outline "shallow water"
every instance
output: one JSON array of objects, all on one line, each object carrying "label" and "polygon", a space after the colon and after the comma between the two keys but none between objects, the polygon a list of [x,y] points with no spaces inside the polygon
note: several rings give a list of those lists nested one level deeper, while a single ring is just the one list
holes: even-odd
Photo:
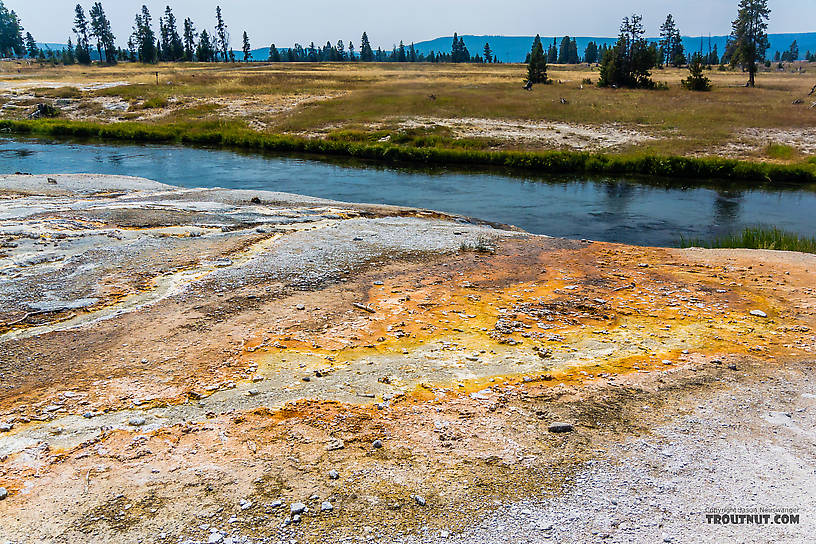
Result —
[{"label": "shallow water", "polygon": [[387,167],[355,161],[241,153],[232,151],[160,145],[126,145],[0,138],[0,173],[96,173],[138,176],[185,187],[220,187],[282,191],[353,202],[380,203],[434,209],[517,226],[533,233],[644,245],[675,246],[681,236],[706,238],[742,230],[746,225],[767,224],[809,236],[816,234],[816,193],[805,190],[765,190],[729,185],[727,189],[682,186],[678,181],[625,178],[520,174],[514,171],[464,171],[460,169]]}]

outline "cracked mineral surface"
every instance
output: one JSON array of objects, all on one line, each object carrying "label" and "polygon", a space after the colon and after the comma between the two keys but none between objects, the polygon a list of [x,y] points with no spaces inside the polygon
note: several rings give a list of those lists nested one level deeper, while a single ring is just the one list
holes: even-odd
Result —
[{"label": "cracked mineral surface", "polygon": [[[811,379],[816,349],[816,256],[780,252],[677,250],[555,239],[432,211],[336,202],[273,192],[177,188],[146,180],[86,175],[21,176],[0,176],[0,488],[0,541],[17,542],[437,542],[688,542],[798,542],[813,531],[816,518],[816,387]],[[711,527],[704,516],[711,507],[796,507],[802,516],[799,525]]]}]

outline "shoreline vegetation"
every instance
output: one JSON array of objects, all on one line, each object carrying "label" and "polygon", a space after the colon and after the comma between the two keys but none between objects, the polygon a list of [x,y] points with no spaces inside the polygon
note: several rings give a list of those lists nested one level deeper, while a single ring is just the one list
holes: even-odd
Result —
[{"label": "shoreline vegetation", "polygon": [[816,254],[816,237],[807,237],[784,231],[778,228],[763,225],[745,228],[742,232],[718,237],[710,240],[696,239],[681,237],[678,247],[685,248],[697,247],[709,249],[718,249],[729,248],[789,251]]},{"label": "shoreline vegetation", "polygon": [[698,180],[701,185],[714,179],[752,183],[762,186],[782,184],[803,185],[816,183],[816,160],[791,164],[781,164],[714,157],[688,157],[653,154],[612,154],[576,151],[519,151],[505,150],[491,151],[445,147],[434,143],[407,145],[361,140],[351,133],[346,139],[342,134],[323,139],[263,133],[247,129],[179,126],[171,124],[159,126],[133,122],[110,124],[82,121],[52,120],[0,120],[0,134],[36,137],[82,138],[121,142],[216,146],[247,151],[315,154],[373,160],[385,163],[413,163],[427,165],[447,164],[480,167],[502,167],[533,171],[538,173],[605,174],[618,175],[627,174]]}]

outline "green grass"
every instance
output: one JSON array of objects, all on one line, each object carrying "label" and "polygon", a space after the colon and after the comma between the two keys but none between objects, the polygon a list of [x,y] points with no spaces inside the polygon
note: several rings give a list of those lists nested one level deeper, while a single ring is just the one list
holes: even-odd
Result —
[{"label": "green grass", "polygon": [[31,136],[92,138],[115,141],[173,143],[197,145],[219,146],[256,151],[287,153],[310,153],[368,159],[389,163],[406,162],[433,165],[493,166],[523,169],[543,173],[632,174],[663,178],[683,178],[687,184],[710,185],[713,180],[730,180],[752,185],[768,186],[816,184],[816,165],[809,162],[798,164],[776,164],[717,158],[699,158],[642,154],[638,155],[610,155],[598,153],[566,151],[495,151],[438,145],[434,139],[421,139],[413,145],[399,145],[392,142],[367,141],[358,134],[346,134],[336,139],[317,139],[257,132],[247,128],[243,122],[220,120],[153,125],[130,122],[112,124],[78,121],[56,120],[21,121],[1,120],[0,131]]},{"label": "green grass", "polygon": [[167,99],[160,97],[153,97],[145,100],[141,105],[141,109],[158,109],[167,107],[168,103]]},{"label": "green grass", "polygon": [[681,238],[680,247],[731,248],[761,249],[810,253],[816,254],[816,237],[805,237],[784,231],[775,227],[756,226],[744,229],[741,233],[729,235],[706,241],[705,240]]},{"label": "green grass", "polygon": [[791,160],[795,154],[795,149],[788,145],[773,143],[766,146],[766,155],[772,159]]},{"label": "green grass", "polygon": [[44,97],[60,99],[66,99],[68,98],[77,99],[82,97],[82,92],[75,87],[65,86],[67,87],[51,88],[35,88],[31,90],[32,94],[36,97]]}]

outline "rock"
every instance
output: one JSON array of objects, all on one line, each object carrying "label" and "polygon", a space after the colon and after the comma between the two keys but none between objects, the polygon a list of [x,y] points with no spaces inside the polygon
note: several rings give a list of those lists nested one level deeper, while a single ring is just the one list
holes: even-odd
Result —
[{"label": "rock", "polygon": [[4,487],[0,487],[0,500],[3,500],[7,498],[8,496],[8,492],[6,488]]},{"label": "rock", "polygon": [[307,506],[304,503],[298,502],[290,504],[290,511],[293,516],[302,514],[307,510]]},{"label": "rock", "polygon": [[329,471],[328,475],[331,480],[335,480],[339,479],[339,473],[335,470],[333,469]]},{"label": "rock", "polygon": [[323,501],[321,505],[321,511],[327,512],[328,511],[332,511],[333,509],[333,505],[328,501]]},{"label": "rock", "polygon": [[299,523],[301,519],[301,515],[300,514],[296,514],[292,516],[292,522],[295,523]]},{"label": "rock", "polygon": [[13,424],[7,423],[0,423],[0,432],[8,432],[12,430],[13,428]]},{"label": "rock", "polygon": [[129,418],[128,423],[129,425],[138,427],[146,424],[146,422],[145,418],[141,417],[134,417],[130,419]]},{"label": "rock", "polygon": [[673,540],[673,538],[669,535],[667,533],[663,532],[661,536],[663,542],[667,543],[671,543]]},{"label": "rock", "polygon": [[419,506],[424,506],[426,505],[426,501],[424,497],[417,495],[413,497],[415,501]]},{"label": "rock", "polygon": [[83,414],[83,417],[87,419],[91,419],[96,416],[95,415],[93,412],[87,412]]},{"label": "rock", "polygon": [[737,365],[735,364],[732,364],[728,365],[728,368],[733,371],[737,371],[738,369]]},{"label": "rock", "polygon": [[379,449],[383,447],[383,443],[381,440],[377,439],[372,444],[375,449]]},{"label": "rock", "polygon": [[259,394],[259,391],[256,389],[249,389],[247,392],[248,396],[255,396]]},{"label": "rock", "polygon": [[750,310],[750,315],[758,317],[764,318],[768,317],[766,313],[760,310]]},{"label": "rock", "polygon": [[301,311],[305,310],[305,305],[301,304],[300,304],[296,306],[297,311],[298,310]]},{"label": "rock", "polygon": [[572,424],[560,422],[554,422],[549,425],[548,431],[552,433],[564,433],[573,432],[574,428]]},{"label": "rock", "polygon": [[272,508],[278,508],[282,506],[283,505],[283,501],[278,499],[269,504],[269,507]]},{"label": "rock", "polygon": [[216,532],[214,532],[209,535],[208,539],[208,543],[211,544],[216,544],[220,543],[224,540],[224,536],[220,533]]},{"label": "rock", "polygon": [[332,451],[339,450],[344,448],[344,441],[339,439],[332,440],[326,447],[327,452],[328,451]]}]

